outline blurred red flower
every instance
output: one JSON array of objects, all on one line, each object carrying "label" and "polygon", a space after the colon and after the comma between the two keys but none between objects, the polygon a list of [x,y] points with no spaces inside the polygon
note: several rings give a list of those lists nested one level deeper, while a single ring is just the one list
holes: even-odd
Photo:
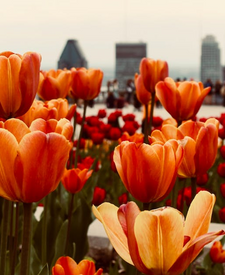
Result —
[{"label": "blurred red flower", "polygon": [[218,173],[220,177],[225,177],[225,163],[222,163],[218,165],[217,169],[217,173]]},{"label": "blurred red flower", "polygon": [[97,206],[104,202],[106,195],[106,190],[102,188],[96,186],[94,190],[92,204],[93,204]]}]

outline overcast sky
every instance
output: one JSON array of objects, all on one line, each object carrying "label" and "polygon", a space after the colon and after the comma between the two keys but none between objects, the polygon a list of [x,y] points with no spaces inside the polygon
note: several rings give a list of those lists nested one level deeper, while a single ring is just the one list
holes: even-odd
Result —
[{"label": "overcast sky", "polygon": [[57,68],[57,62],[68,39],[77,39],[88,61],[89,67],[115,67],[115,42],[146,42],[148,57],[155,59],[166,60],[171,67],[199,67],[200,60],[201,39],[208,34],[214,35],[219,44],[221,51],[221,63],[225,64],[225,0],[219,0],[120,0],[34,0],[25,0],[15,1],[6,0],[1,4],[0,17],[0,52],[8,50],[22,54],[28,51],[36,51],[42,55],[42,69]]}]

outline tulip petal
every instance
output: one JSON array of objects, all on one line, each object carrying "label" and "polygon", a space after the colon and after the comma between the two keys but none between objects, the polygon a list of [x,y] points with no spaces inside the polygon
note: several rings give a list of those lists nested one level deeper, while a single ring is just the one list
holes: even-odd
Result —
[{"label": "tulip petal", "polygon": [[110,240],[110,241],[117,252],[124,260],[132,265],[134,265],[131,259],[129,252],[127,240],[127,237],[124,232],[121,226],[117,216],[118,207],[114,206],[113,204],[107,203],[102,203],[97,209],[93,204],[92,209],[92,210],[95,216],[103,225],[108,236]]},{"label": "tulip petal", "polygon": [[75,269],[73,275],[81,275],[79,274],[86,275],[94,275],[95,273],[95,266],[94,262],[92,262],[88,260],[82,260],[77,266],[76,271]]},{"label": "tulip petal", "polygon": [[67,275],[64,270],[64,269],[61,265],[57,264],[52,268],[52,275]]},{"label": "tulip petal", "polygon": [[14,113],[19,107],[21,103],[21,95],[19,89],[19,73],[21,65],[21,61],[20,57],[14,54],[12,54],[8,59],[4,56],[0,56],[0,91],[1,89],[0,97],[1,111],[2,111],[0,115],[1,117],[8,118],[13,117]]},{"label": "tulip petal", "polygon": [[[76,270],[78,265],[77,264],[73,259],[67,256],[65,257],[61,257],[57,260],[56,265],[56,266],[59,265],[62,267],[63,267],[64,273],[65,275],[74,275],[79,273],[75,273]],[[59,273],[59,275],[63,274],[63,273]],[[58,275],[58,273],[55,274]]]},{"label": "tulip petal", "polygon": [[65,165],[68,158],[70,149],[71,147],[69,142],[61,135],[54,133],[45,134],[39,131],[36,131],[24,136],[20,143],[17,157],[15,161],[15,175],[22,194],[21,200],[27,203],[39,201],[49,193],[55,190],[58,185],[64,171]]},{"label": "tulip petal", "polygon": [[207,87],[204,89],[203,90],[203,86],[201,82],[199,82],[199,86],[201,91],[201,93],[197,101],[195,106],[194,113],[197,114],[202,104],[204,99],[209,92],[210,92],[211,88],[212,87]]},{"label": "tulip petal", "polygon": [[23,137],[25,135],[29,133],[30,133],[30,131],[26,124],[24,122],[17,119],[10,119],[6,121],[4,125],[5,129],[6,129],[12,133],[16,138],[18,142],[19,143]]},{"label": "tulip petal", "polygon": [[179,141],[179,144],[181,144],[184,150],[184,157],[178,169],[178,175],[183,178],[194,177],[196,173],[194,158],[196,153],[196,142],[191,138],[187,136],[184,139]]},{"label": "tulip petal", "polygon": [[20,116],[26,113],[30,107],[31,106],[36,94],[38,88],[40,73],[39,74],[40,68],[41,56],[37,53],[28,52],[23,55],[22,59],[21,68],[19,76],[20,84],[20,89],[22,97],[27,99],[23,100],[23,104],[21,104],[16,114],[16,116]]},{"label": "tulip petal", "polygon": [[188,242],[185,246],[182,253],[178,258],[176,261],[169,270],[167,274],[170,275],[175,275],[180,274],[187,269],[190,264],[198,255],[204,247],[207,244],[211,242],[221,235],[224,235],[225,233],[222,229],[221,231],[208,233],[201,236],[200,236],[192,241]]},{"label": "tulip petal", "polygon": [[191,137],[194,140],[196,140],[200,129],[203,127],[204,127],[204,123],[200,122],[195,122],[190,120],[188,121],[187,121],[183,123],[179,126],[179,131],[182,133],[184,137],[187,136]]},{"label": "tulip petal", "polygon": [[154,275],[167,274],[167,271],[176,260],[182,251],[183,245],[183,216],[180,212],[175,209],[169,207],[167,208],[160,209],[153,211],[144,211],[140,213],[137,217],[135,221],[134,230],[138,246],[139,254],[144,264]]},{"label": "tulip petal", "polygon": [[181,82],[178,89],[179,89],[180,95],[182,100],[181,101],[180,109],[182,113],[183,120],[191,119],[195,114],[194,111],[194,106],[196,106],[196,104],[200,95],[200,91],[198,83],[187,81],[183,82]]},{"label": "tulip petal", "polygon": [[[217,155],[218,139],[218,131],[215,125],[213,124],[209,124],[205,127],[202,127],[199,131],[196,142],[196,153],[195,157],[196,169],[196,174],[199,175],[203,174],[208,171],[207,170],[211,168],[215,161]],[[203,158],[204,160],[204,166],[202,163]]]},{"label": "tulip petal", "polygon": [[176,107],[181,105],[181,98],[177,88],[176,84],[172,78],[167,77],[164,81],[165,82],[161,81],[156,85],[156,95],[157,97],[160,101],[163,106],[170,114],[173,118],[180,120],[180,118],[179,109]]},{"label": "tulip petal", "polygon": [[8,131],[4,129],[0,129],[0,153],[1,151],[0,158],[0,196],[10,200],[17,201],[20,196],[20,189],[18,188],[14,174],[14,162],[17,155],[18,145],[18,143],[15,137]]},{"label": "tulip petal", "polygon": [[134,232],[134,226],[136,218],[140,213],[140,211],[137,205],[133,202],[129,202],[125,205],[123,205],[119,208],[118,213],[118,218],[128,239],[128,245],[130,253],[131,258],[133,262],[137,269],[144,273],[148,271],[142,261],[139,255],[137,243]]},{"label": "tulip petal", "polygon": [[192,202],[188,211],[185,224],[184,235],[190,237],[192,241],[193,240],[198,237],[202,235],[207,233],[211,219],[212,212],[215,202],[215,195],[211,194],[210,193],[205,191],[202,191],[197,194]]}]

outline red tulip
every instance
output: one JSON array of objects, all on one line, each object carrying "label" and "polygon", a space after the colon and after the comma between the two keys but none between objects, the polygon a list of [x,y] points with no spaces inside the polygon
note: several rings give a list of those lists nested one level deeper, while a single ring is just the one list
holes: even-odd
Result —
[{"label": "red tulip", "polygon": [[224,250],[222,245],[220,241],[215,241],[212,246],[210,250],[210,253],[209,254],[212,261],[212,262],[217,263],[225,263],[225,250]]},{"label": "red tulip", "polygon": [[103,203],[105,199],[106,195],[106,190],[104,189],[99,187],[95,187],[93,197],[92,204],[97,206]]}]

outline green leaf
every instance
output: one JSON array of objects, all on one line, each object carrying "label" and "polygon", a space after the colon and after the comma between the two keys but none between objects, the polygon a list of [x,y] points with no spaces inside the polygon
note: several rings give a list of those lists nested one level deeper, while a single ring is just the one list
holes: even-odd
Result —
[{"label": "green leaf", "polygon": [[47,263],[37,275],[49,275],[50,274],[49,271],[48,265]]},{"label": "green leaf", "polygon": [[66,220],[62,225],[59,231],[56,241],[54,245],[55,249],[55,252],[53,260],[51,264],[51,269],[55,264],[55,263],[58,259],[59,258],[64,255],[64,251],[65,247],[66,237],[68,225],[68,220]]}]

